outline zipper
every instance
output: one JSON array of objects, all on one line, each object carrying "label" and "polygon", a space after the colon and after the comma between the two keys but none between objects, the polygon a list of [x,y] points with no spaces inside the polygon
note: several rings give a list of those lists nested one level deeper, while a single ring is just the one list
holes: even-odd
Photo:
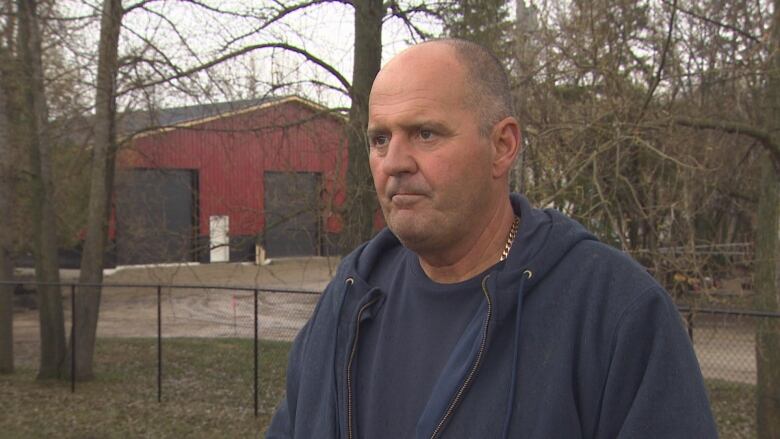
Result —
[{"label": "zipper", "polygon": [[[354,283],[354,277],[348,277],[345,281],[345,291],[339,304],[336,323],[336,334],[333,351],[333,375],[335,402],[335,407],[339,406],[339,383],[337,368],[336,368],[339,339],[339,323],[341,319],[341,315],[345,300],[350,291],[350,289]],[[341,437],[341,430],[340,426],[341,422],[340,414],[337,418],[337,430],[339,433],[339,437]]]},{"label": "zipper", "polygon": [[363,312],[370,306],[377,302],[380,297],[376,297],[363,305],[358,312],[355,324],[356,326],[352,348],[346,370],[347,392],[347,431],[348,439],[353,439],[353,410],[352,379],[351,375],[352,369],[352,364],[356,353],[358,341],[360,325],[360,320]]},{"label": "zipper", "polygon": [[468,389],[477,373],[486,349],[488,328],[492,315],[492,302],[486,286],[486,282],[490,275],[486,275],[481,284],[483,293],[487,301],[487,315],[483,324],[482,337],[480,347],[475,360],[469,373],[455,395],[433,433],[430,439],[435,439],[441,435],[446,424],[449,420],[460,402],[463,396]]}]

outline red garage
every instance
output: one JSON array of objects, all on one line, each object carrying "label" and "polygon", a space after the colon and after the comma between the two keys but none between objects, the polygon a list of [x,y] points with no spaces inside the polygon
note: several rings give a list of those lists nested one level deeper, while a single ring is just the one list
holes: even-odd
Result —
[{"label": "red garage", "polygon": [[342,225],[334,209],[344,201],[347,160],[343,119],[322,107],[297,96],[262,100],[192,106],[133,115],[124,122],[131,128],[153,125],[159,127],[136,134],[118,157],[114,231],[117,264],[130,264],[189,261],[205,262],[254,260],[259,245],[272,257],[332,254],[336,252],[335,239]]}]

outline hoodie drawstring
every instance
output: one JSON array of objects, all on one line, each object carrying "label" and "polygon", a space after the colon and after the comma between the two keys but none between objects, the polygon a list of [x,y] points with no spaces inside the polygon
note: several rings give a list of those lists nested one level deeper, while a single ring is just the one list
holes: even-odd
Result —
[{"label": "hoodie drawstring", "polygon": [[521,318],[524,290],[525,281],[531,278],[534,274],[529,270],[525,270],[521,278],[520,282],[517,302],[515,326],[514,337],[514,344],[510,386],[507,401],[505,419],[502,437],[506,439],[508,438],[515,399],[517,380],[519,349],[520,332],[521,328]]}]

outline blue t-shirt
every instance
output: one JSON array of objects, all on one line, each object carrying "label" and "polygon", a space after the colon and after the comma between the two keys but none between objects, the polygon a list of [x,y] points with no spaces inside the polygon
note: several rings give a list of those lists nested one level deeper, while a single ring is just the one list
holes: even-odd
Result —
[{"label": "blue t-shirt", "polygon": [[[418,418],[423,411],[433,387],[453,348],[485,298],[481,289],[482,278],[494,268],[463,282],[452,284],[440,284],[429,279],[422,269],[417,256],[407,249],[377,265],[368,282],[375,285],[387,294],[386,301],[373,319],[366,321],[361,325],[355,372],[355,415],[358,437],[375,439],[413,437]],[[374,349],[381,344],[382,349]]]}]

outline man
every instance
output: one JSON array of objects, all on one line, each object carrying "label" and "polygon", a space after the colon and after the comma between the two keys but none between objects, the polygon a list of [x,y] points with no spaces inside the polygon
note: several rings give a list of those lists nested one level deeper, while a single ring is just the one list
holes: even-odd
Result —
[{"label": "man", "polygon": [[368,132],[371,172],[388,228],[346,257],[290,352],[286,396],[272,422],[266,437],[327,438],[708,438],[717,436],[697,362],[674,306],[665,292],[641,267],[621,253],[598,242],[577,223],[552,210],[534,210],[523,197],[508,192],[508,174],[518,152],[521,129],[513,117],[509,84],[499,62],[480,46],[458,40],[438,40],[411,47],[390,61],[377,76],[370,95]]}]

